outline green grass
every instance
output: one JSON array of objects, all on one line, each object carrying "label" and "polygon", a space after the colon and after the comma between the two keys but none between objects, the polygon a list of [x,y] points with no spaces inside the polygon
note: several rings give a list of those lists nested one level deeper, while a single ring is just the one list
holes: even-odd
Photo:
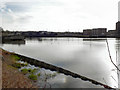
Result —
[{"label": "green grass", "polygon": [[33,74],[38,70],[36,69],[29,69],[31,68],[27,69],[25,68],[20,71],[24,74],[30,73]]},{"label": "green grass", "polygon": [[32,74],[36,72],[38,70],[36,69],[28,69],[28,72]]},{"label": "green grass", "polygon": [[27,63],[15,63],[11,65],[16,68],[20,68],[28,65]]},{"label": "green grass", "polygon": [[21,58],[15,55],[15,59],[18,60]]},{"label": "green grass", "polygon": [[11,65],[16,68],[21,68],[22,67],[20,63],[15,63]]},{"label": "green grass", "polygon": [[37,75],[32,74],[27,77],[32,80],[37,80]]},{"label": "green grass", "polygon": [[42,74],[38,73],[37,76],[40,76]]},{"label": "green grass", "polygon": [[28,69],[25,68],[20,71],[24,74],[25,74],[29,73]]},{"label": "green grass", "polygon": [[21,58],[16,55],[12,55],[12,57],[16,60],[20,60]]},{"label": "green grass", "polygon": [[27,66],[29,64],[27,63],[23,63],[24,66]]}]

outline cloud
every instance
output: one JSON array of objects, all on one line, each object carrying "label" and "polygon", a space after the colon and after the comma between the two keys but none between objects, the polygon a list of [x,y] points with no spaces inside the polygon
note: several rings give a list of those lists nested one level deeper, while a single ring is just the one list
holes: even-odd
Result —
[{"label": "cloud", "polygon": [[[111,0],[98,0],[100,1],[92,0],[23,0],[25,1],[19,0],[5,0],[1,3],[0,8],[0,15],[1,13],[3,17],[2,17],[4,25],[4,28],[6,28],[10,29],[10,27],[14,27],[14,29],[19,30],[16,26],[21,26],[21,28],[29,29],[34,30],[46,30],[47,27],[48,29],[49,30],[65,30],[65,31],[69,29],[74,31],[80,29],[81,31],[86,28],[103,27],[107,27],[112,28],[117,20],[117,14],[116,16],[117,10],[117,1]],[[111,21],[111,22],[108,21],[112,20]],[[8,26],[9,23],[9,28]]]},{"label": "cloud", "polygon": [[8,3],[1,3],[0,12],[0,13],[2,16],[2,23],[5,24],[12,23],[10,24],[15,23],[13,24],[18,23],[24,23],[24,24],[30,21],[31,18],[32,20],[32,16],[31,16],[26,13],[30,6],[28,6],[32,3],[24,3],[20,2],[22,3],[12,2],[14,3],[10,2],[6,2]]},{"label": "cloud", "polygon": [[29,11],[31,6],[32,6],[32,3],[26,2],[3,2],[5,3],[0,3],[0,7],[1,13],[3,11],[7,12],[8,10],[9,9],[10,9],[14,12],[25,12]]},{"label": "cloud", "polygon": [[0,3],[0,14],[5,11],[6,7],[5,3],[1,2]]},{"label": "cloud", "polygon": [[119,0],[118,6],[119,10],[118,8],[118,19],[120,22],[120,2]]},{"label": "cloud", "polygon": [[30,21],[33,17],[31,16],[25,15],[27,16],[21,16],[19,17],[14,21],[18,21],[20,23],[24,23],[22,22],[26,23]]}]

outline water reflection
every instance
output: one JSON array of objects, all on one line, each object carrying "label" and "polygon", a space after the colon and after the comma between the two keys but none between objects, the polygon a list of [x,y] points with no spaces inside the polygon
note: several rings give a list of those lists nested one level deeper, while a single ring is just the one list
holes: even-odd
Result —
[{"label": "water reflection", "polygon": [[104,41],[108,38],[83,38],[83,41]]},{"label": "water reflection", "polygon": [[[32,38],[26,40],[26,44],[22,46],[14,45],[14,47],[13,49],[13,45],[5,44],[4,44],[3,48],[7,50],[13,51],[21,54],[35,58],[52,64],[58,66],[62,67],[68,70],[72,71],[81,75],[86,76],[93,79],[108,85],[113,87],[117,87],[117,85],[116,81],[118,81],[117,74],[115,71],[111,71],[116,68],[114,66],[111,62],[108,54],[106,42],[106,38],[98,39],[94,39],[84,38],[86,39],[80,38]],[[62,75],[60,75],[56,78],[50,81],[53,85],[55,87],[64,87],[62,88],[71,87],[85,87],[92,88],[99,87],[87,82],[85,82],[79,79],[74,79],[74,78]],[[115,52],[116,54],[116,49],[115,47],[119,46],[120,42],[116,41],[116,39],[108,39],[109,44],[111,53],[111,55],[115,63],[116,63],[116,57]],[[58,82],[60,78],[60,80],[62,81]]]},{"label": "water reflection", "polygon": [[21,45],[25,45],[25,40],[18,40],[12,41],[13,40],[9,41],[2,41],[3,46],[5,44],[12,44]]},{"label": "water reflection", "polygon": [[[116,52],[117,57],[117,59],[116,57],[118,64],[117,62],[117,66],[118,66],[120,70],[120,39],[116,39],[116,48],[117,54]],[[118,86],[120,89],[120,72],[118,70]]]}]

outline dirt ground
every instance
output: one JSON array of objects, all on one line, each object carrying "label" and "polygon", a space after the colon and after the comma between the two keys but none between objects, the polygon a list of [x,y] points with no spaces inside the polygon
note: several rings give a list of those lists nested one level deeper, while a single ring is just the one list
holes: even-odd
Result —
[{"label": "dirt ground", "polygon": [[2,89],[2,50],[0,48],[0,90]]},{"label": "dirt ground", "polygon": [[2,61],[0,57],[0,90],[1,90],[2,86]]}]

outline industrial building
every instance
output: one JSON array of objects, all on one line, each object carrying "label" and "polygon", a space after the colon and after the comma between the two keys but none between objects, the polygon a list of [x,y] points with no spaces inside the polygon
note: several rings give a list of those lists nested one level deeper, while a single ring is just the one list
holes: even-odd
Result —
[{"label": "industrial building", "polygon": [[92,29],[84,29],[83,31],[83,35],[92,36],[96,36],[94,37],[101,36],[106,36],[107,32],[107,28],[94,28]]},{"label": "industrial building", "polygon": [[92,29],[92,36],[106,36],[107,30],[107,28],[96,28]]},{"label": "industrial building", "polygon": [[120,37],[120,22],[119,20],[116,24],[116,31],[117,33],[116,32],[117,37]]},{"label": "industrial building", "polygon": [[83,31],[83,35],[87,36],[91,36],[92,34],[92,29],[84,29]]},{"label": "industrial building", "polygon": [[107,36],[114,36],[114,38],[116,34],[116,30],[110,30],[107,32]]}]

